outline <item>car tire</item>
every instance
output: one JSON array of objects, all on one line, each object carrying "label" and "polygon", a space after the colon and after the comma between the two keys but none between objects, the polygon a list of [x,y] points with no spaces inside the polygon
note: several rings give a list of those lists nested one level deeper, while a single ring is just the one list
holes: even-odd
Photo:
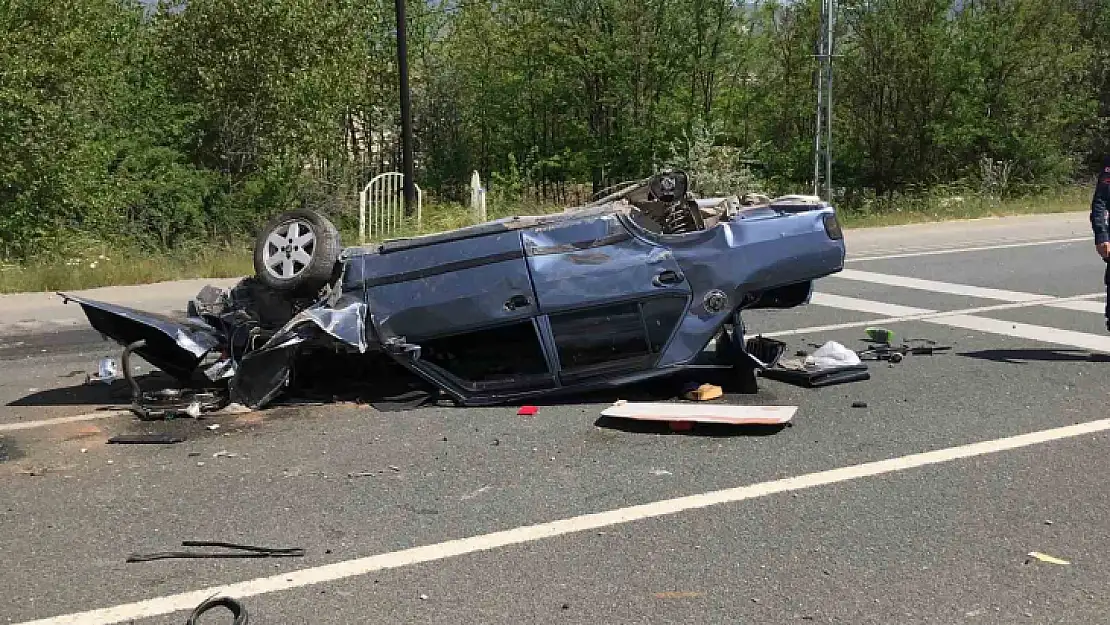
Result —
[{"label": "car tire", "polygon": [[256,278],[268,288],[290,294],[304,294],[318,292],[333,279],[335,266],[342,250],[339,232],[332,222],[318,212],[307,209],[298,209],[284,212],[270,219],[264,226],[256,239],[254,249],[254,266]]}]

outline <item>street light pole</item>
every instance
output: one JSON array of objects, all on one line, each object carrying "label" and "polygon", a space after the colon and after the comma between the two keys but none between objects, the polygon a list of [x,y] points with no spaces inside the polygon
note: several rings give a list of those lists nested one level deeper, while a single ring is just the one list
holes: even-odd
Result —
[{"label": "street light pole", "polygon": [[416,199],[415,194],[413,156],[412,119],[408,69],[405,0],[395,0],[397,28],[397,50],[400,90],[400,98],[402,125],[403,193],[406,213],[412,212]]}]

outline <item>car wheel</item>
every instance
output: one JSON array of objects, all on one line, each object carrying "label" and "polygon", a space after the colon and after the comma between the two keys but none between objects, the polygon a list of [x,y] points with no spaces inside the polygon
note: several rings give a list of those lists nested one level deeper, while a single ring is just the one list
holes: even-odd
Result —
[{"label": "car wheel", "polygon": [[298,209],[279,214],[266,223],[255,242],[254,251],[254,267],[257,279],[269,288],[289,293],[308,293],[318,291],[331,281],[334,269],[342,250],[338,230],[326,217],[312,210]]}]

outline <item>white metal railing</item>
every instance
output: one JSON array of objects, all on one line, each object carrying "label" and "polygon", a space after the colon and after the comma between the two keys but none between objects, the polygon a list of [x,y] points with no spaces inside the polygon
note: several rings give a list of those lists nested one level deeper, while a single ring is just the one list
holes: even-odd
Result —
[{"label": "white metal railing", "polygon": [[[397,230],[403,225],[405,214],[403,190],[404,184],[404,174],[399,172],[387,172],[375,176],[360,192],[359,235],[361,245],[366,243],[376,234],[385,235]],[[422,222],[422,190],[414,183],[416,194],[416,224],[419,229]]]}]

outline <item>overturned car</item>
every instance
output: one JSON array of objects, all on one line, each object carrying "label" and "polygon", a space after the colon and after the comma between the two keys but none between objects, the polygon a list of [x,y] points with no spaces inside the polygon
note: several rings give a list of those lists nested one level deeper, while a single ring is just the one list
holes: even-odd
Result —
[{"label": "overturned car", "polygon": [[[741,314],[746,309],[795,307],[808,302],[814,281],[843,269],[846,247],[834,207],[816,198],[794,195],[776,199],[698,198],[687,191],[688,179],[682,171],[665,171],[588,204],[551,215],[506,218],[437,234],[343,249],[336,229],[324,216],[309,210],[288,211],[268,221],[255,243],[255,274],[228,291],[206,287],[188,306],[187,318],[177,319],[66,294],[60,296],[81,305],[92,327],[192,389],[221,389],[231,402],[259,409],[297,385],[297,371],[311,371],[327,355],[390,360],[462,406],[516,402],[536,396],[613,387],[698,368],[729,368],[749,372],[773,365],[782,352],[773,343],[745,337]],[[377,382],[370,374],[358,383],[372,386]]]}]

